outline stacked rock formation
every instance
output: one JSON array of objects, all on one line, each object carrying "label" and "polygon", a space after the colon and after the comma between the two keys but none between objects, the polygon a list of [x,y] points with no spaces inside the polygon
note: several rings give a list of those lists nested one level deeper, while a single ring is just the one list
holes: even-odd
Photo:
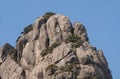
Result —
[{"label": "stacked rock formation", "polygon": [[2,47],[0,49],[0,79],[112,79],[111,73],[109,69],[108,64],[103,54],[102,50],[98,50],[94,47],[90,45],[86,30],[84,26],[80,22],[76,22],[72,25],[68,17],[60,14],[55,14],[47,19],[43,16],[37,19],[34,23],[35,24],[30,25],[25,29],[29,30],[26,33],[24,29],[24,31],[17,41],[16,46],[17,47],[14,47],[7,43]]}]

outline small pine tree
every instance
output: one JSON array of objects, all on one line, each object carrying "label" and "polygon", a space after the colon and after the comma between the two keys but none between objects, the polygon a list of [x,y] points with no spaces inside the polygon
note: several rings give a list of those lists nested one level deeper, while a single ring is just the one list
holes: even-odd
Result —
[{"label": "small pine tree", "polygon": [[47,12],[42,16],[44,17],[46,21],[52,16],[56,14],[52,12]]}]

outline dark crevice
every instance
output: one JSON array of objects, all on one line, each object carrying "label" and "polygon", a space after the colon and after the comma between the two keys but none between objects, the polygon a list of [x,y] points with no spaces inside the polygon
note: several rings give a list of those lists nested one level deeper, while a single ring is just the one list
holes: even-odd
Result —
[{"label": "dark crevice", "polygon": [[74,52],[72,50],[70,51],[64,56],[60,59],[55,62],[55,64],[59,63],[60,61],[66,57],[71,53]]},{"label": "dark crevice", "polygon": [[22,79],[26,79],[26,73],[24,69],[21,73]]}]

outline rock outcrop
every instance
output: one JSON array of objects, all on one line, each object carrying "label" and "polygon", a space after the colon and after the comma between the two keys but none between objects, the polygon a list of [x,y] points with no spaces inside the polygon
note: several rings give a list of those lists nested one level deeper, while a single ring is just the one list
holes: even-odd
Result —
[{"label": "rock outcrop", "polygon": [[15,48],[9,44],[7,43],[1,48],[0,49],[0,79],[112,79],[111,73],[106,60],[102,51],[103,50],[97,50],[96,47],[91,46],[89,41],[85,27],[80,22],[76,22],[72,25],[68,17],[60,14],[54,14],[56,15],[49,16],[49,17],[46,21],[45,15],[37,19],[32,25],[28,26],[26,30],[23,30],[28,32],[25,32],[21,35],[17,41],[16,46]]}]

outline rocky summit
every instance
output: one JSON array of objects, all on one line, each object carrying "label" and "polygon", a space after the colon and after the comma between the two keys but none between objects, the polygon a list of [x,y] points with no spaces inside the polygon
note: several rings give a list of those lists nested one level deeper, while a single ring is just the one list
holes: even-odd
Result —
[{"label": "rocky summit", "polygon": [[46,14],[38,18],[37,19],[34,23],[29,25],[25,27],[23,32],[22,32],[20,37],[16,40],[16,47],[11,46],[9,43],[4,44],[0,49],[0,79],[112,79],[111,71],[110,70],[108,66],[108,64],[102,50],[99,50],[95,47],[91,45],[84,25],[79,22],[75,22],[74,24],[71,23],[68,17],[61,14],[56,14],[51,12],[47,12]]}]

